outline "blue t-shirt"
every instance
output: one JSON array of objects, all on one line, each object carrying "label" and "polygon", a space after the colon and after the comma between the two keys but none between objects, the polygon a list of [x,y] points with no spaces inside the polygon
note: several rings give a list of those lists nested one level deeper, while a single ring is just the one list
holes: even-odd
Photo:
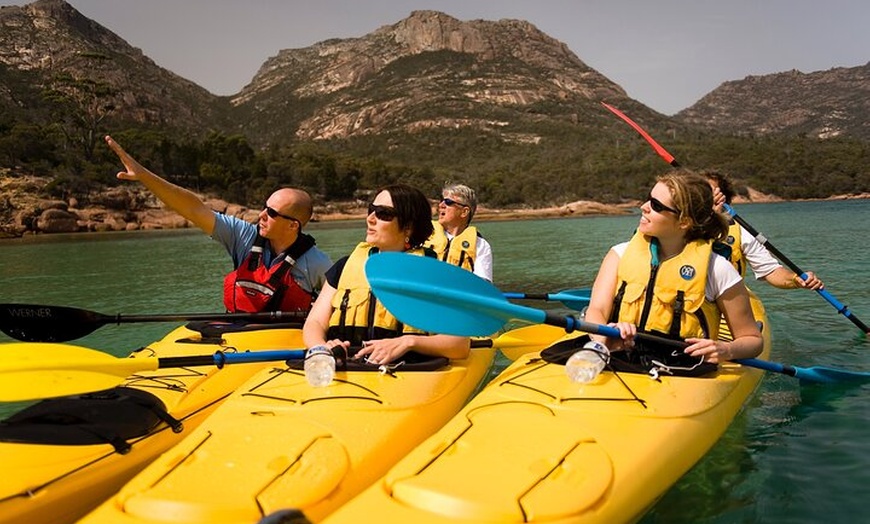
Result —
[{"label": "blue t-shirt", "polygon": [[[219,213],[215,213],[215,223],[212,238],[223,245],[232,258],[234,268],[238,267],[247,257],[256,238],[258,230],[257,226],[237,218]],[[318,293],[325,282],[325,274],[332,264],[330,258],[315,246],[301,255],[291,270],[291,274],[301,288],[308,292]],[[267,267],[271,267],[276,258],[270,249],[264,249],[264,261]]]}]

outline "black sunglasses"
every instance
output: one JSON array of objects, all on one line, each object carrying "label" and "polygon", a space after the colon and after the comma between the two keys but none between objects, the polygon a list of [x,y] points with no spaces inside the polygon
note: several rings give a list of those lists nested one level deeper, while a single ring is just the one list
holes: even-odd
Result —
[{"label": "black sunglasses", "polygon": [[468,205],[454,200],[449,198],[443,198],[439,201],[443,203],[447,206],[451,206],[456,205],[464,207],[469,207]]},{"label": "black sunglasses", "polygon": [[297,219],[291,216],[285,215],[280,213],[276,210],[265,204],[264,208],[268,216],[274,219],[279,217],[288,220],[293,221],[301,225],[301,222]]},{"label": "black sunglasses", "polygon": [[650,206],[652,210],[660,214],[664,212],[664,211],[668,211],[677,215],[680,215],[680,211],[676,209],[669,207],[665,205],[660,201],[654,197],[650,193],[647,197],[647,201],[650,202]]},{"label": "black sunglasses", "polygon": [[368,215],[374,213],[376,218],[383,221],[387,222],[391,221],[397,217],[397,213],[395,208],[388,206],[378,205],[371,203],[368,207]]}]

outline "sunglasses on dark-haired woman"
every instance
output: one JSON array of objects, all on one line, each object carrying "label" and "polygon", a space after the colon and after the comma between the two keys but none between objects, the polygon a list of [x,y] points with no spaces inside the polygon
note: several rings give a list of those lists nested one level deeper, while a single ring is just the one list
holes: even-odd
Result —
[{"label": "sunglasses on dark-haired woman", "polygon": [[376,218],[383,221],[387,222],[391,221],[397,217],[396,211],[394,207],[379,205],[372,203],[368,207],[368,215],[374,213]]}]

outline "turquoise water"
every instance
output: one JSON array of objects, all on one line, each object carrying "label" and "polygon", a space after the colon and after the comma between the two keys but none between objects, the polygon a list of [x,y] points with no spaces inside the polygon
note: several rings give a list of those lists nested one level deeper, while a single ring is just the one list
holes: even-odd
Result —
[{"label": "turquoise water", "polygon": [[[644,519],[645,523],[686,522],[777,522],[800,523],[862,521],[870,515],[861,493],[870,483],[870,385],[801,386],[794,378],[770,374],[715,448],[662,499]],[[220,284],[231,263],[220,247],[197,231],[169,231],[44,237],[0,242],[0,301],[73,306],[109,314],[209,313],[222,311]],[[870,252],[870,200],[742,205],[736,210],[802,268],[818,272],[830,292],[866,323],[870,322]],[[631,235],[638,216],[490,222],[478,224],[495,250],[495,282],[502,291],[543,292],[591,285],[600,262],[610,245]],[[857,328],[814,292],[777,290],[764,284],[749,282],[768,307],[774,343],[773,360],[805,367],[820,365],[870,372],[870,343]],[[121,356],[164,335],[174,324],[107,325],[72,343],[104,350]],[[322,249],[335,258],[347,253],[363,236],[362,222],[315,224],[310,229]],[[0,415],[18,407],[0,405]],[[10,341],[0,333],[0,342]]]}]

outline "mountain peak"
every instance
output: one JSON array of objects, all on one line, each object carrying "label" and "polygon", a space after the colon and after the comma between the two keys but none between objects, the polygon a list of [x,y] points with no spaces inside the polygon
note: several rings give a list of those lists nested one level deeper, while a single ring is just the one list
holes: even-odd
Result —
[{"label": "mountain peak", "polygon": [[113,32],[83,15],[64,0],[40,0],[21,7],[17,6],[0,9],[0,66],[5,66],[7,78],[0,78],[0,85],[4,80],[13,85],[24,85],[30,93],[17,95],[34,101],[14,100],[10,106],[26,107],[38,111],[46,105],[42,93],[77,101],[83,107],[99,107],[102,116],[110,116],[101,109],[110,108],[111,115],[127,122],[181,128],[191,126],[207,128],[220,109],[214,104],[217,98],[202,88],[160,67]]},{"label": "mountain peak", "polygon": [[[269,141],[291,133],[302,139],[342,138],[392,131],[408,131],[436,127],[489,129],[500,135],[506,125],[471,115],[498,110],[506,121],[529,120],[528,107],[551,104],[547,112],[559,118],[577,113],[578,109],[603,99],[626,100],[624,90],[582,62],[566,45],[544,34],[530,23],[516,20],[487,21],[483,20],[462,21],[438,11],[414,11],[406,18],[358,38],[326,40],[308,48],[284,50],[266,62],[249,85],[231,101],[239,110],[251,109],[251,126],[274,133],[262,138]],[[522,140],[537,140],[524,134]]]}]

